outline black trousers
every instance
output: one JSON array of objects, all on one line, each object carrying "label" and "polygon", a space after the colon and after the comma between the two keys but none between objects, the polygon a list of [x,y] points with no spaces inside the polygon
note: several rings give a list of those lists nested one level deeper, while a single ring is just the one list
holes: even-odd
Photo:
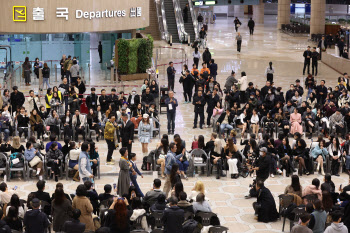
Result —
[{"label": "black trousers", "polygon": [[58,162],[59,160],[58,164],[54,162],[48,162],[48,167],[51,167],[51,169],[54,173],[55,175],[59,175],[60,170],[59,167],[61,166],[61,162],[59,159]]},{"label": "black trousers", "polygon": [[72,128],[68,125],[66,126],[64,126],[64,137],[65,137],[69,136],[67,137],[72,138],[73,134]]},{"label": "black trousers", "polygon": [[[318,63],[316,62],[312,62],[312,75],[316,74],[314,75],[317,76],[318,72]],[[314,72],[315,70],[315,74]]]},{"label": "black trousers", "polygon": [[81,127],[80,129],[80,127],[76,127],[75,130],[75,141],[78,141],[78,136],[80,133],[83,137],[84,142],[85,140],[85,127]]},{"label": "black trousers", "polygon": [[172,79],[169,79],[168,77],[168,88],[169,92],[170,90],[174,91],[174,81],[176,80]]},{"label": "black trousers", "polygon": [[194,125],[195,128],[197,126],[198,116],[200,117],[200,124],[199,124],[201,128],[204,124],[204,112],[198,113],[199,112],[195,112]]},{"label": "black trousers", "polygon": [[250,27],[249,29],[250,33],[250,35],[253,35],[254,31],[254,27]]},{"label": "black trousers", "polygon": [[184,89],[184,93],[183,93],[185,100],[186,101],[192,102],[191,101],[192,93],[192,89],[188,90]]},{"label": "black trousers", "polygon": [[21,137],[24,132],[25,139],[26,138],[28,138],[28,128],[18,128],[19,137]]},{"label": "black trousers", "polygon": [[34,126],[34,131],[37,131],[37,137],[39,140],[40,136],[42,136],[44,132],[43,125],[42,124],[38,124]]},{"label": "black trousers", "polygon": [[332,175],[334,175],[338,174],[340,165],[340,161],[339,163],[338,159],[335,160],[331,158],[331,171]]},{"label": "black trousers", "polygon": [[129,155],[132,151],[132,144],[133,143],[129,144],[129,141],[122,141],[122,147],[126,147],[128,150]]},{"label": "black trousers", "polygon": [[336,133],[341,133],[341,135],[344,139],[345,135],[345,130],[346,132],[345,127],[346,126],[341,127],[338,125],[336,125]]},{"label": "black trousers", "polygon": [[50,127],[50,131],[54,133],[55,135],[59,136],[59,127],[56,125],[49,125]]},{"label": "black trousers", "polygon": [[303,74],[304,76],[305,72],[306,66],[307,68],[307,74],[311,73],[310,72],[310,61],[304,61]]},{"label": "black trousers", "polygon": [[268,80],[271,84],[273,81],[273,74],[272,73],[268,73],[267,76],[267,82]]},{"label": "black trousers", "polygon": [[114,140],[110,140],[106,139],[108,151],[107,156],[107,162],[110,162],[112,158],[113,152],[115,148],[115,145]]},{"label": "black trousers", "polygon": [[267,123],[266,126],[268,135],[269,133],[271,137],[273,135],[274,127],[274,123]]},{"label": "black trousers", "polygon": [[207,117],[207,125],[210,126],[210,121],[213,113],[213,109],[207,109],[208,116]]},{"label": "black trousers", "polygon": [[198,68],[199,58],[193,58],[194,65],[195,63],[198,70]]},{"label": "black trousers", "polygon": [[241,103],[245,103],[246,101],[245,95],[245,91],[240,91],[240,101]]},{"label": "black trousers", "polygon": [[241,50],[241,45],[242,41],[241,40],[237,40],[237,51],[240,52]]}]

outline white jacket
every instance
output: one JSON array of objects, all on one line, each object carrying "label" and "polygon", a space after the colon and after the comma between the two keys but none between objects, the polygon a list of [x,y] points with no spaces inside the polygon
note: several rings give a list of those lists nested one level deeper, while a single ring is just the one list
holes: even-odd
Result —
[{"label": "white jacket", "polygon": [[41,104],[38,103],[40,103],[40,99],[39,98],[35,96],[36,97],[27,97],[27,100],[29,104],[29,114],[34,108],[34,100],[36,104],[38,108],[39,108]]},{"label": "white jacket", "polygon": [[247,76],[245,76],[241,77],[239,80],[238,78],[238,82],[240,85],[240,91],[246,91],[246,90],[248,87],[248,83]]},{"label": "white jacket", "polygon": [[[136,221],[137,218],[145,214],[147,212],[143,209],[134,209],[133,212],[132,216],[130,218],[131,221]],[[146,231],[148,231],[148,226],[147,221],[145,216],[143,216],[141,223],[141,227]]]}]

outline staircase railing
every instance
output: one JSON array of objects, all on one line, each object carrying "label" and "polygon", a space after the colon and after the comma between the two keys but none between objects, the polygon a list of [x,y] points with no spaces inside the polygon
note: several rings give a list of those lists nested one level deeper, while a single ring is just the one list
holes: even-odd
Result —
[{"label": "staircase railing", "polygon": [[170,42],[171,35],[168,31],[168,28],[165,15],[165,11],[164,0],[155,0],[157,15],[158,22],[159,28],[161,35],[162,39],[168,41],[166,42]]},{"label": "staircase railing", "polygon": [[197,40],[199,38],[198,25],[197,17],[196,16],[193,5],[192,0],[188,0],[188,2],[189,6],[192,19],[195,35],[195,40]]},{"label": "staircase railing", "polygon": [[188,37],[188,35],[185,30],[184,25],[183,17],[182,12],[182,11],[179,0],[173,0],[173,4],[175,16],[177,27],[179,37],[179,41],[182,42],[186,41]]}]

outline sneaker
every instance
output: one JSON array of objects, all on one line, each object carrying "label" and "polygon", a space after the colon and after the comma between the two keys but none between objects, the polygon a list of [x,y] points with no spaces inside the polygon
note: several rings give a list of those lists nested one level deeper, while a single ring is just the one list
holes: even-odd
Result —
[{"label": "sneaker", "polygon": [[106,163],[108,165],[114,165],[115,163],[111,161]]},{"label": "sneaker", "polygon": [[113,159],[111,159],[111,162],[115,162],[115,160]]},{"label": "sneaker", "polygon": [[248,199],[253,198],[249,195],[246,195],[245,198],[246,199]]},{"label": "sneaker", "polygon": [[270,174],[271,178],[274,178],[274,174]]},{"label": "sneaker", "polygon": [[279,169],[277,169],[277,172],[280,174],[282,174],[282,171]]},{"label": "sneaker", "polygon": [[44,138],[48,138],[49,136],[45,133],[43,136]]},{"label": "sneaker", "polygon": [[27,143],[27,139],[23,140],[26,142],[24,143]]}]

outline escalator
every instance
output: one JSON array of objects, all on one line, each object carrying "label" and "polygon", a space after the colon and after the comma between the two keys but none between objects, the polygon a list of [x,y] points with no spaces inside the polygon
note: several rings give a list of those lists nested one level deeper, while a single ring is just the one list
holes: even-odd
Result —
[{"label": "escalator", "polygon": [[[194,10],[189,7],[188,12],[188,22],[186,23],[184,23],[184,27],[187,34],[190,35],[190,40],[191,44],[195,39],[196,37],[196,33],[195,33],[193,21],[191,11],[192,10]],[[190,2],[187,0],[179,0],[181,8],[181,9],[185,9],[183,8]],[[194,20],[196,20],[195,18]]]},{"label": "escalator", "polygon": [[173,4],[173,0],[164,0],[164,6],[167,28],[168,34],[169,32],[172,36],[172,43],[180,43],[178,31],[177,24],[175,16],[174,8]]}]

